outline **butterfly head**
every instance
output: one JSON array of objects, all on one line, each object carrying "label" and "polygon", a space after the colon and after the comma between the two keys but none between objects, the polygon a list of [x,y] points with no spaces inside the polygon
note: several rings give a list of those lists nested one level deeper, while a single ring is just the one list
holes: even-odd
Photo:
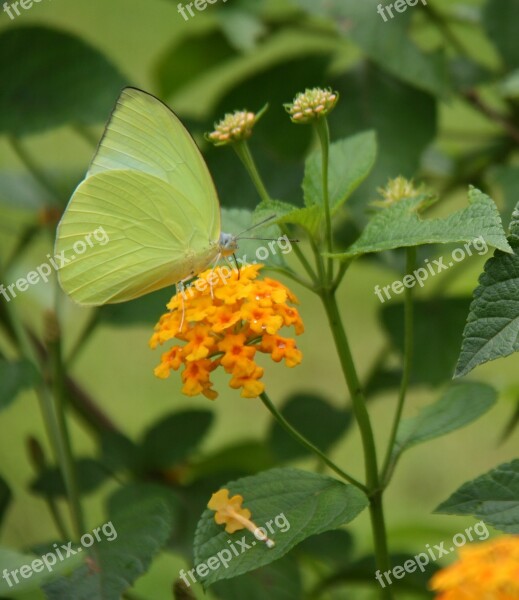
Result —
[{"label": "butterfly head", "polygon": [[225,257],[233,255],[238,249],[238,242],[236,236],[231,234],[221,232],[219,242],[219,247],[221,254]]}]

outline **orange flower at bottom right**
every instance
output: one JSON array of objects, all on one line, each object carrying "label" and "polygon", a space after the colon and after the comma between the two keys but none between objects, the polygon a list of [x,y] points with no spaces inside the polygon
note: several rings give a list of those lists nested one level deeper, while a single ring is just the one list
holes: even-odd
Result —
[{"label": "orange flower at bottom right", "polygon": [[459,550],[459,557],[458,561],[436,573],[430,580],[430,588],[437,593],[436,600],[519,600],[519,536],[511,535],[498,537],[485,542],[472,544]]}]

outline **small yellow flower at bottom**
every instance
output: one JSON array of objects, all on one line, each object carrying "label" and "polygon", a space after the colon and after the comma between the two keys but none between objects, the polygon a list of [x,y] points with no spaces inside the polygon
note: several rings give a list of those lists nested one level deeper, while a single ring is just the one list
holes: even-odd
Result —
[{"label": "small yellow flower at bottom", "polygon": [[514,535],[500,537],[484,542],[471,544],[459,550],[459,560],[453,564],[437,572],[431,579],[429,585],[432,590],[438,593],[435,600],[519,600],[519,536]]},{"label": "small yellow flower at bottom", "polygon": [[229,498],[229,490],[224,488],[213,494],[207,506],[215,512],[214,521],[220,525],[225,524],[225,532],[232,533],[245,528],[252,532],[256,538],[265,542],[267,547],[271,548],[275,545],[274,541],[269,539],[250,519],[251,513],[248,509],[242,508],[243,498],[241,495],[237,494]]}]

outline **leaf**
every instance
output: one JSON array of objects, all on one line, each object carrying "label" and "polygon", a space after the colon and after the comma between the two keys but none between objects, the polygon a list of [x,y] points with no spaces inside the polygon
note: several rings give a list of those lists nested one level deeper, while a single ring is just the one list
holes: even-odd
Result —
[{"label": "leaf", "polygon": [[[367,131],[348,138],[342,139],[330,144],[328,173],[329,179],[329,192],[330,210],[333,216],[353,192],[368,176],[375,162],[377,150],[375,132]],[[322,191],[322,152],[314,152],[307,160],[303,185],[305,205],[310,206],[317,204],[324,206]]]},{"label": "leaf", "polygon": [[[352,422],[352,413],[335,408],[318,395],[312,394],[299,393],[291,396],[282,407],[281,412],[286,419],[301,433],[321,450],[326,453],[342,436]],[[272,449],[278,459],[282,461],[288,461],[310,454],[309,450],[302,446],[285,431],[275,420],[267,436],[267,446]]]},{"label": "leaf", "polygon": [[191,472],[196,479],[223,472],[235,472],[242,475],[254,473],[271,468],[275,465],[273,454],[270,447],[262,441],[244,441],[213,451],[205,457],[196,462],[192,466]]},{"label": "leaf", "polygon": [[276,224],[294,224],[308,231],[310,235],[314,235],[318,232],[322,222],[323,214],[323,208],[317,204],[310,207],[300,208],[282,201],[271,200],[269,201],[262,201],[257,207],[254,213],[254,220],[258,221],[270,215],[275,214],[277,218],[275,219]]},{"label": "leaf", "polygon": [[354,542],[352,535],[347,531],[340,529],[334,529],[308,538],[298,545],[296,551],[299,554],[307,555],[316,560],[332,565],[340,566],[349,560],[353,554]]},{"label": "leaf", "polygon": [[[79,561],[80,555],[73,556],[62,561],[57,561],[53,567],[51,564],[51,572],[47,569],[41,560],[41,556],[37,556],[34,554],[24,554],[4,547],[0,547],[0,563],[3,574],[18,570],[16,578],[11,574],[10,577],[0,577],[0,597],[11,598],[16,595],[16,596],[38,590],[46,582],[56,577],[58,574],[66,572],[76,567]],[[29,574],[28,567],[32,568],[28,578],[24,578],[19,571],[23,566],[25,575]],[[64,596],[59,600],[65,600]],[[33,570],[33,565],[37,569]],[[46,562],[51,563],[50,559]]]},{"label": "leaf", "polygon": [[484,10],[482,21],[490,38],[502,56],[505,62],[508,66],[519,67],[519,49],[517,43],[517,32],[516,25],[519,19],[519,4],[518,0],[487,0]]},{"label": "leaf", "polygon": [[0,411],[8,406],[15,400],[19,393],[34,386],[39,377],[37,371],[31,363],[25,360],[10,362],[0,359]]},{"label": "leaf", "polygon": [[211,591],[224,600],[263,600],[267,597],[271,600],[299,600],[304,596],[300,572],[297,562],[289,556],[282,557],[282,559],[253,571],[228,580],[219,581],[211,587]]},{"label": "leaf", "polygon": [[216,17],[219,18],[220,26],[227,38],[230,44],[237,50],[241,52],[248,52],[254,50],[257,45],[260,38],[267,32],[266,28],[260,19],[251,13],[244,10],[228,8],[225,12],[219,10]]},{"label": "leaf", "polygon": [[119,304],[106,305],[98,308],[100,322],[105,322],[117,327],[124,327],[143,324],[153,324],[157,322],[161,314],[163,314],[165,307],[175,292],[174,286],[165,288],[131,301]]},{"label": "leaf", "polygon": [[[84,494],[91,493],[101,486],[108,477],[108,473],[98,461],[90,458],[81,458],[76,461],[76,469],[78,480],[79,493]],[[67,493],[60,469],[57,467],[47,467],[40,472],[32,481],[29,488],[36,494],[48,497],[66,497]]]},{"label": "leaf", "polygon": [[452,496],[437,507],[435,513],[463,515],[472,515],[497,529],[506,533],[519,534],[519,458],[511,462],[503,464],[483,475],[462,485]]},{"label": "leaf", "polygon": [[[413,361],[411,379],[412,384],[426,384],[434,386],[442,385],[446,379],[450,379],[454,371],[458,356],[459,341],[462,335],[470,302],[470,298],[440,298],[442,299],[414,300]],[[389,334],[392,346],[403,356],[404,352],[404,306],[402,302],[393,302],[384,304],[381,311],[381,317],[384,328]],[[395,374],[382,371],[377,377],[385,376],[383,381],[376,381],[380,388],[395,386]],[[427,340],[427,344],[423,344],[423,340]]]},{"label": "leaf", "polygon": [[108,430],[100,432],[101,455],[100,462],[112,471],[115,472],[126,469],[130,471],[135,471],[139,466],[139,448],[128,438],[120,432]]},{"label": "leaf", "polygon": [[0,525],[1,525],[5,516],[12,499],[12,494],[10,489],[7,483],[4,478],[0,476]]},{"label": "leaf", "polygon": [[146,432],[142,444],[142,454],[146,467],[153,469],[166,469],[177,464],[189,456],[199,445],[206,435],[213,421],[213,415],[210,411],[202,410],[186,410],[169,416],[155,424]]},{"label": "leaf", "polygon": [[92,561],[90,565],[85,565],[73,572],[70,576],[63,577],[43,587],[48,600],[68,600],[72,597],[76,600],[120,600],[122,594],[133,584],[136,579],[148,570],[153,558],[165,544],[171,532],[171,518],[169,510],[166,505],[160,502],[150,502],[128,507],[122,512],[112,516],[112,523],[118,535],[112,542],[106,539],[94,545],[90,551]]},{"label": "leaf", "polygon": [[394,461],[406,450],[415,445],[446,434],[461,428],[471,423],[487,412],[497,401],[497,393],[491,386],[484,384],[471,382],[457,385],[452,385],[438,401],[422,409],[416,416],[404,419],[400,422],[392,454]]},{"label": "leaf", "polygon": [[[269,522],[272,530],[267,529],[267,533],[275,542],[275,546],[269,549],[263,542],[258,542],[250,532],[243,530],[230,535],[214,522],[214,512],[207,509],[202,515],[198,524],[194,546],[195,564],[199,567],[198,578],[205,587],[217,581],[234,577],[271,563],[281,557],[307,537],[335,528],[354,519],[368,504],[367,496],[353,486],[344,484],[329,477],[289,468],[278,468],[225,484],[231,495],[240,494],[244,499],[243,506],[251,511],[253,520],[258,527],[267,527]],[[236,546],[239,556],[231,555],[227,568],[220,568],[206,573],[200,565],[219,552],[230,548],[229,543],[244,540],[250,547]]]},{"label": "leaf", "polygon": [[513,254],[496,253],[486,263],[473,297],[467,322],[463,335],[462,347],[454,377],[464,376],[477,366],[492,360],[510,355],[519,349],[519,211],[515,209],[510,226],[510,241],[513,247]]},{"label": "leaf", "polygon": [[428,91],[443,97],[448,89],[447,67],[444,54],[440,52],[426,54],[414,44],[408,32],[409,24],[414,9],[406,7],[407,11],[392,18],[385,12],[385,18],[377,12],[377,8],[381,3],[377,0],[331,0],[320,3],[310,0],[297,0],[297,4],[310,11],[315,11],[332,17],[337,24],[343,24],[343,34],[355,43],[375,62],[394,76],[420,89]]},{"label": "leaf", "polygon": [[494,202],[479,190],[471,187],[469,191],[469,206],[454,213],[445,218],[423,219],[416,213],[424,199],[422,196],[407,198],[381,210],[372,218],[358,240],[345,253],[332,255],[336,258],[347,259],[359,256],[363,254],[419,245],[437,243],[473,242],[476,238],[481,238],[489,245],[507,252],[512,252],[504,233],[500,217]]},{"label": "leaf", "polygon": [[18,135],[33,133],[75,122],[90,124],[106,120],[120,91],[127,81],[105,57],[87,43],[68,33],[42,26],[23,26],[4,30],[0,35],[0,80],[2,84],[2,94],[0,98],[0,132]]}]

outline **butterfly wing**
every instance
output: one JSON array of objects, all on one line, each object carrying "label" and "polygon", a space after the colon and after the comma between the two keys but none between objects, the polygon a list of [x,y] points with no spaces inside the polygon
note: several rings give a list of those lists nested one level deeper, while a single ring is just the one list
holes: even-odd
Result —
[{"label": "butterfly wing", "polygon": [[[119,98],[85,179],[75,191],[58,227],[55,252],[69,260],[58,272],[62,288],[79,303],[96,305],[126,301],[171,284],[203,270],[217,254],[216,246],[220,233],[220,215],[218,199],[209,171],[193,139],[172,111],[155,97],[134,88],[125,88]],[[91,244],[81,256],[75,251],[88,235],[99,228],[106,233],[110,242]]]},{"label": "butterfly wing", "polygon": [[120,170],[101,173],[88,178],[78,187],[58,227],[56,253],[65,264],[57,271],[62,288],[77,302],[84,305],[98,305],[127,301],[179,281],[204,269],[218,255],[218,245],[208,239],[206,230],[194,225],[204,217],[199,207],[177,193],[173,193],[168,183],[146,173]]}]

